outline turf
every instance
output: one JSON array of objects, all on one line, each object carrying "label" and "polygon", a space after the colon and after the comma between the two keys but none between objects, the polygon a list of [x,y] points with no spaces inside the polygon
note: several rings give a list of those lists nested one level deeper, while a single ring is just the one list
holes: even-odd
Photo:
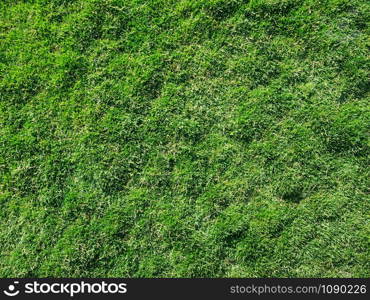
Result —
[{"label": "turf", "polygon": [[369,87],[369,27],[370,3],[365,0],[81,0],[74,1],[58,0],[11,1],[0,1],[0,277],[366,277],[370,276],[369,126],[370,122]]}]

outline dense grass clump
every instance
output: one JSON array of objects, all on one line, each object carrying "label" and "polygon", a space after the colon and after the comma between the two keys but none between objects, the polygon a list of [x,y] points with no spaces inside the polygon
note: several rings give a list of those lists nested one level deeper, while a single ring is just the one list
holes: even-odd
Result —
[{"label": "dense grass clump", "polygon": [[23,1],[0,1],[0,277],[86,276],[111,277],[357,277],[369,276],[369,140],[369,1],[360,0],[43,0]]}]

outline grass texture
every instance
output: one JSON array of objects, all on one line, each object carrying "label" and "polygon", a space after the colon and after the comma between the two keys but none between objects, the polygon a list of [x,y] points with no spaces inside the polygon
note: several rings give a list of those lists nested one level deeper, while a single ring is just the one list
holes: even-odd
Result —
[{"label": "grass texture", "polygon": [[370,3],[365,0],[127,0],[40,0],[26,1],[0,1],[0,277],[370,277],[369,168],[369,27]]}]

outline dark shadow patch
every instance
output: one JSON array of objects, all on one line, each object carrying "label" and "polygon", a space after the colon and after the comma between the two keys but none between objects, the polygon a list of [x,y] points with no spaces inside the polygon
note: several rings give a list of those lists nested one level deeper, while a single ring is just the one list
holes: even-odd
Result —
[{"label": "dark shadow patch", "polygon": [[229,233],[224,239],[224,242],[225,246],[235,248],[238,243],[245,238],[246,232],[247,234],[247,229],[245,228],[243,229],[241,229],[234,232]]},{"label": "dark shadow patch", "polygon": [[236,1],[224,0],[226,1],[222,1],[215,3],[217,4],[210,5],[206,7],[206,12],[213,18],[218,21],[221,21],[226,19],[232,16],[238,9],[240,5],[240,1]]},{"label": "dark shadow patch", "polygon": [[300,203],[305,197],[303,191],[296,189],[297,190],[290,191],[283,194],[282,197],[283,200],[292,203]]}]

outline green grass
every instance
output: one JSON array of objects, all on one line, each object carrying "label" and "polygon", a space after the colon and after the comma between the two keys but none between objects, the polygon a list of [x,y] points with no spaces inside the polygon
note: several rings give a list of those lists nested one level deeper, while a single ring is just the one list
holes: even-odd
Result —
[{"label": "green grass", "polygon": [[365,0],[81,0],[74,1],[58,0],[8,1],[0,3],[0,277],[300,277],[370,277],[369,127],[370,123],[369,86],[369,2]]}]

